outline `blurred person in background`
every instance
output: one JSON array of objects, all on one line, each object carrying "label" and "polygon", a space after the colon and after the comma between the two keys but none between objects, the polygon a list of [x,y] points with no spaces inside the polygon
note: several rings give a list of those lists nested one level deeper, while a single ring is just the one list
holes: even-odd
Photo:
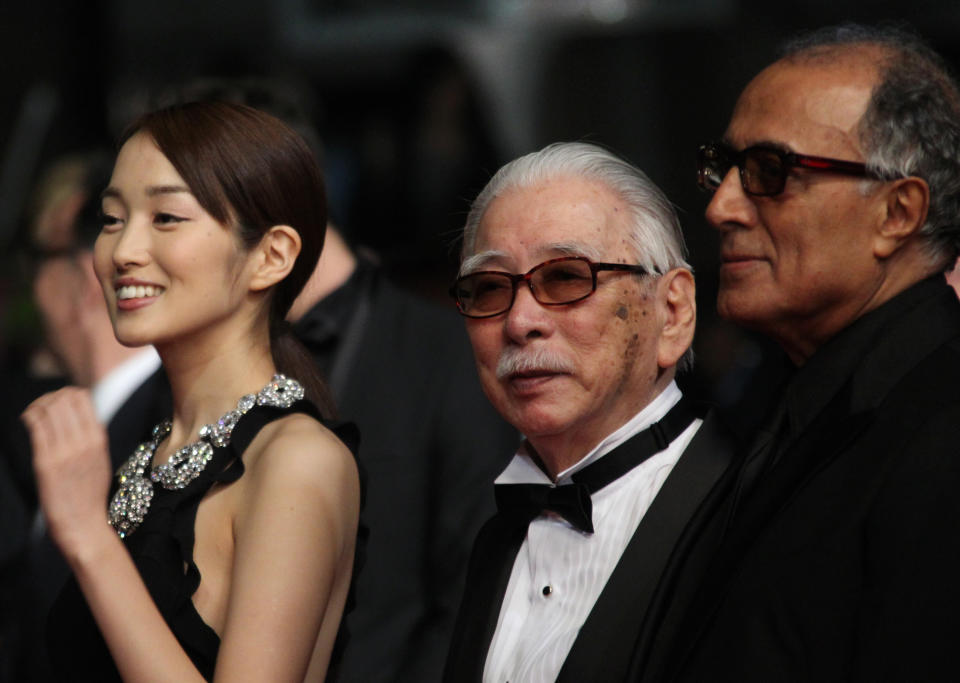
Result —
[{"label": "blurred person in background", "polygon": [[[98,420],[107,427],[113,466],[117,467],[168,411],[169,390],[153,347],[127,347],[117,342],[93,266],[93,245],[100,230],[100,193],[109,180],[110,160],[105,152],[93,151],[68,155],[53,162],[40,176],[17,248],[26,267],[43,332],[42,344],[33,354],[25,370],[38,395],[53,385],[68,383],[90,388]],[[0,443],[4,465],[16,474],[20,497],[25,501],[31,521],[27,544],[10,575],[14,609],[5,617],[16,623],[17,648],[12,648],[17,680],[46,681],[50,674],[43,631],[50,605],[70,571],[49,537],[37,504],[28,436],[17,416],[27,403],[23,397],[24,405],[10,405]]]},{"label": "blurred person in background", "polygon": [[960,260],[954,267],[954,268],[946,273],[946,277],[948,284],[950,284],[958,294],[960,297]]},{"label": "blurred person in background", "polygon": [[[58,162],[52,170],[53,174],[69,171],[73,178],[71,190],[42,211],[30,235],[27,250],[33,261],[33,295],[43,323],[45,344],[63,370],[69,383],[91,388],[97,415],[101,422],[108,424],[142,384],[160,368],[160,359],[151,346],[123,346],[116,339],[93,266],[93,246],[100,231],[100,193],[109,179],[109,157],[98,152]],[[139,423],[130,424],[130,414],[114,426],[111,446],[122,453],[131,451],[143,434],[149,418],[142,418]],[[145,397],[156,399],[152,392],[144,390]],[[162,376],[155,380],[162,386]]]}]

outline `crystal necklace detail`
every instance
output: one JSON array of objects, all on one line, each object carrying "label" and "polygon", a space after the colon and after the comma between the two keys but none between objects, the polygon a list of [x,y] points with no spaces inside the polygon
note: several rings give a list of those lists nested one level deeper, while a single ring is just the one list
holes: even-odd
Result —
[{"label": "crystal necklace detail", "polygon": [[154,493],[154,484],[159,484],[169,490],[182,489],[196,479],[213,457],[213,448],[228,446],[234,428],[240,419],[254,407],[260,405],[287,408],[304,397],[304,389],[297,381],[277,373],[258,393],[245,395],[238,401],[236,409],[227,412],[214,423],[203,425],[198,432],[199,440],[181,447],[163,464],[151,470],[150,466],[157,447],[170,433],[173,423],[168,419],[155,426],[150,440],[139,445],[131,456],[117,472],[119,488],[111,500],[108,511],[110,523],[122,539],[134,532],[140,525],[148,512]]}]

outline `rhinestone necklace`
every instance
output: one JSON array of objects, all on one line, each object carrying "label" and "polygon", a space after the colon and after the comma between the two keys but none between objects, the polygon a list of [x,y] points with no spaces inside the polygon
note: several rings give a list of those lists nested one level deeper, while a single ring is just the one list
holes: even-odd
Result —
[{"label": "rhinestone necklace", "polygon": [[109,504],[109,521],[121,539],[134,532],[142,522],[149,509],[154,493],[154,483],[159,484],[169,490],[182,489],[196,479],[213,457],[213,449],[228,445],[234,428],[240,419],[256,405],[262,405],[286,408],[304,397],[304,389],[297,381],[277,373],[268,384],[255,394],[247,394],[238,401],[236,409],[227,412],[214,423],[203,425],[198,432],[199,440],[179,448],[167,462],[151,470],[150,466],[157,447],[170,433],[173,423],[168,419],[155,426],[150,440],[139,445],[131,456],[118,471],[119,488]]}]

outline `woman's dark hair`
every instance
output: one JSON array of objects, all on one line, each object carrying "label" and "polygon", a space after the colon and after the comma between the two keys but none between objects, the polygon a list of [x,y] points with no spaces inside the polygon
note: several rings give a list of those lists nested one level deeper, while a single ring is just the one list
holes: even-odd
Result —
[{"label": "woman's dark hair", "polygon": [[285,316],[315,268],[322,248],[326,230],[327,210],[323,177],[313,153],[303,138],[277,118],[247,106],[224,102],[189,102],[147,113],[133,122],[121,136],[120,145],[138,133],[148,134],[181,176],[202,208],[219,222],[233,227],[247,249],[255,246],[272,226],[289,225],[297,231],[301,240],[301,250],[290,273],[272,289],[269,305],[271,353],[278,370],[302,382],[308,397],[316,403],[324,415],[332,416],[335,411],[328,391],[310,355],[294,336]]}]

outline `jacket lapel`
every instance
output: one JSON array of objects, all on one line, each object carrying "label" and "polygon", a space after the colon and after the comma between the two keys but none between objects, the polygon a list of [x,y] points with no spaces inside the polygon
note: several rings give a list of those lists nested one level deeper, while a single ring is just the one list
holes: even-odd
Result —
[{"label": "jacket lapel", "polygon": [[458,612],[445,667],[443,679],[446,683],[481,681],[488,650],[498,622],[500,610],[516,556],[526,534],[526,525],[513,524],[496,514],[481,529],[474,544],[469,563],[462,601]]},{"label": "jacket lapel", "polygon": [[774,468],[768,472],[735,512],[733,521],[724,532],[723,542],[706,571],[702,573],[703,580],[689,610],[674,639],[675,648],[669,660],[665,660],[653,670],[655,677],[647,680],[667,680],[658,666],[665,666],[667,672],[675,671],[691,652],[722,602],[728,584],[736,574],[738,563],[751,546],[809,478],[827,466],[873,422],[873,410],[843,416],[844,408],[850,405],[848,387],[836,397],[800,440],[785,451]]},{"label": "jacket lapel", "polygon": [[[921,284],[885,305],[885,310],[871,314],[856,323],[861,329],[855,364],[838,369],[849,377],[811,423],[804,426],[797,441],[784,449],[774,465],[758,477],[752,489],[747,491],[723,537],[723,542],[705,573],[689,609],[685,610],[669,651],[650,669],[643,680],[660,681],[675,680],[684,663],[698,650],[698,641],[704,637],[722,604],[744,558],[776,519],[810,480],[849,450],[875,422],[875,409],[915,366],[960,332],[960,317],[954,294],[944,283],[941,277]],[[873,331],[867,335],[863,333],[864,325]],[[882,315],[877,320],[870,315]]]},{"label": "jacket lapel", "polygon": [[698,530],[711,515],[716,502],[725,499],[716,489],[726,488],[731,478],[723,476],[728,470],[734,450],[731,442],[712,413],[701,426],[647,511],[578,635],[559,675],[558,681],[623,681],[632,665],[637,669],[658,630],[649,625],[659,621],[660,610],[667,607],[662,594],[680,568],[695,540],[699,542]]}]

